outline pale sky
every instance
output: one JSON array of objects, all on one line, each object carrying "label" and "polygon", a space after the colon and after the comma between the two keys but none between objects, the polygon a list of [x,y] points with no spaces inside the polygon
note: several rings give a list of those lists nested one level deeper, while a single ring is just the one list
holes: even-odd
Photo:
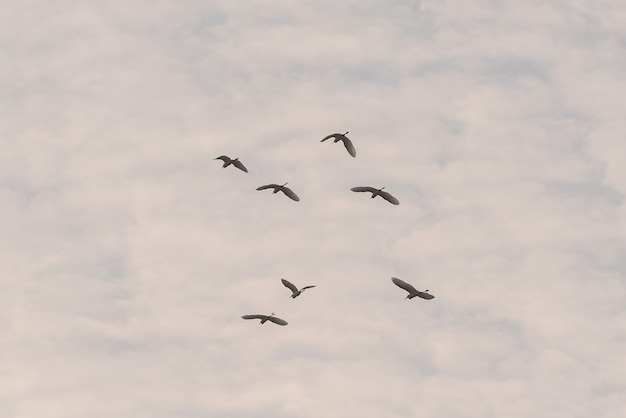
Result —
[{"label": "pale sky", "polygon": [[[621,0],[514,0],[208,1],[32,1],[4,1],[0,22],[0,135],[3,140],[0,168],[0,416],[10,418],[270,418],[626,417],[626,118],[626,4]],[[399,207],[349,190],[355,186],[383,187],[399,199]],[[410,299],[389,278],[398,277],[436,296],[434,300]],[[351,158],[341,144],[319,141],[330,133],[349,131],[358,156]],[[299,202],[255,188],[266,183],[286,183],[302,198]],[[242,320],[241,315],[274,313],[290,323],[285,327]],[[315,287],[294,300],[279,279]],[[248,166],[247,174],[212,159],[224,153]]]}]

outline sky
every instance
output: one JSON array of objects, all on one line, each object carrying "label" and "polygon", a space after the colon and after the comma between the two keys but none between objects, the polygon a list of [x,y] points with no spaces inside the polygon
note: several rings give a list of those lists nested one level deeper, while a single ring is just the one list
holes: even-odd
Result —
[{"label": "sky", "polygon": [[[622,1],[405,0],[119,1],[6,1],[0,19],[0,139],[0,402],[0,416],[9,418],[392,417],[530,417],[626,417],[626,200],[626,25],[626,4]],[[383,187],[399,199],[399,206],[349,190],[355,186]],[[398,277],[436,296],[433,300],[410,299],[389,278]],[[327,134],[348,132],[358,154],[351,158],[340,143],[320,142]],[[273,313],[289,322],[286,327],[243,320],[241,315]],[[301,197],[299,203],[257,186],[286,183]],[[315,286],[294,300],[279,279]],[[239,158],[249,169],[247,174],[213,159],[221,154]]]}]

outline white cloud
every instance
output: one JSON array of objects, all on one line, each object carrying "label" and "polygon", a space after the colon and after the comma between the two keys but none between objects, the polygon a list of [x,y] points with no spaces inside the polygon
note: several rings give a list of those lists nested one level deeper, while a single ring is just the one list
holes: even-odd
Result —
[{"label": "white cloud", "polygon": [[[2,136],[6,142],[0,161],[1,262],[0,299],[0,415],[14,418],[107,416],[256,417],[432,416],[521,417],[622,416],[624,387],[624,242],[623,49],[625,7],[618,1],[526,3],[504,1],[446,2],[262,2],[253,6],[230,2],[82,3],[14,3],[0,21]],[[398,207],[348,190],[357,185],[383,186],[401,201]],[[437,296],[433,301],[409,300],[388,278],[397,276]],[[319,143],[326,134],[349,131],[359,155],[352,160],[341,144]],[[275,312],[290,323],[286,327],[241,320],[242,314]],[[299,202],[255,188],[263,184],[287,182],[301,197]],[[318,286],[293,301],[279,278]],[[248,175],[212,159],[222,154],[240,158],[251,171]]]}]

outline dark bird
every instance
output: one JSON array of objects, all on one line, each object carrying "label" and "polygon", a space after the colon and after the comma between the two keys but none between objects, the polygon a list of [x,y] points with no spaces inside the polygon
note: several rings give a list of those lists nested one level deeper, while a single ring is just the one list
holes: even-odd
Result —
[{"label": "dark bird", "polygon": [[275,313],[270,314],[272,315],[253,314],[249,315],[243,315],[242,318],[247,320],[250,319],[259,319],[262,321],[258,324],[264,324],[264,323],[269,320],[269,321],[279,325],[284,326],[288,324],[287,321],[284,320],[277,317],[274,317]]},{"label": "dark bird", "polygon": [[327,136],[319,142],[323,142],[331,138],[334,138],[334,143],[335,143],[341,140],[349,154],[353,157],[356,157],[356,151],[350,139],[345,136],[348,134],[348,130],[345,134],[335,133]]},{"label": "dark bird", "polygon": [[222,155],[218,157],[213,160],[222,160],[224,164],[222,168],[225,168],[232,164],[233,165],[239,169],[247,173],[248,171],[246,167],[237,159],[239,158],[231,159],[228,156]]},{"label": "dark bird", "polygon": [[390,194],[390,193],[383,191],[384,187],[379,189],[376,189],[372,187],[366,186],[357,186],[350,189],[354,192],[371,192],[372,194],[371,198],[378,196],[380,196],[389,202],[395,205],[399,205],[399,200]]},{"label": "dark bird", "polygon": [[272,184],[270,184],[258,187],[256,190],[258,191],[267,189],[271,188],[275,189],[273,191],[274,194],[278,192],[278,191],[282,191],[285,195],[295,201],[299,201],[300,199],[290,188],[286,187],[286,183],[282,185]]},{"label": "dark bird", "polygon": [[288,281],[284,279],[280,279],[285,287],[289,288],[292,292],[291,298],[295,298],[301,294],[304,290],[316,287],[315,285],[306,286],[300,289],[298,289],[295,285]]},{"label": "dark bird", "polygon": [[411,299],[417,296],[424,299],[429,300],[434,298],[434,296],[428,293],[429,290],[422,291],[418,291],[415,287],[397,278],[393,277],[391,279],[394,284],[401,288],[405,290],[409,293],[405,298]]}]

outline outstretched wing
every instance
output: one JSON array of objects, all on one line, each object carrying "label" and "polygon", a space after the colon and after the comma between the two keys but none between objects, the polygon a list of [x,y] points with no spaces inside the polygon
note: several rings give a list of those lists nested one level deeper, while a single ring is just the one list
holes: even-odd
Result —
[{"label": "outstretched wing", "polygon": [[284,286],[290,289],[294,295],[298,293],[298,291],[297,287],[290,282],[284,279],[281,279],[282,282]]},{"label": "outstretched wing", "polygon": [[304,290],[316,287],[316,285],[309,285],[311,286],[306,286],[301,289],[301,291],[305,291]]},{"label": "outstretched wing", "polygon": [[413,286],[395,277],[390,278],[394,284],[410,293],[411,294],[420,293]]},{"label": "outstretched wing", "polygon": [[332,138],[336,138],[336,137],[341,134],[335,133],[336,134],[331,134],[323,138],[320,142],[323,142],[327,140]]},{"label": "outstretched wing", "polygon": [[282,326],[284,326],[288,324],[288,322],[280,318],[279,318],[271,316],[267,318],[269,319],[268,320]]},{"label": "outstretched wing", "polygon": [[266,315],[255,314],[252,314],[248,315],[243,315],[242,318],[247,320],[250,319],[260,319],[262,320],[266,318]]},{"label": "outstretched wing", "polygon": [[299,201],[300,199],[290,188],[283,186],[281,186],[281,189],[284,194],[290,198],[295,201]]},{"label": "outstretched wing", "polygon": [[256,190],[263,190],[271,188],[274,189],[279,188],[280,186],[276,184],[267,184],[269,185],[264,185],[257,188]]},{"label": "outstretched wing", "polygon": [[382,197],[389,202],[395,205],[399,205],[399,203],[398,199],[393,196],[389,193],[384,191],[380,191],[379,194]]},{"label": "outstretched wing", "polygon": [[346,149],[351,156],[355,158],[356,156],[356,152],[355,148],[352,143],[350,139],[349,140],[346,136],[342,136],[341,140],[342,140]]},{"label": "outstretched wing", "polygon": [[234,166],[243,171],[247,173],[248,171],[246,167],[238,160],[233,160],[232,163]]},{"label": "outstretched wing", "polygon": [[351,188],[351,191],[356,192],[369,192],[373,193],[378,191],[378,190],[368,186],[359,186]]},{"label": "outstretched wing", "polygon": [[225,162],[229,162],[231,160],[228,156],[224,155],[222,155],[220,156],[215,158],[216,160],[219,159]]}]

